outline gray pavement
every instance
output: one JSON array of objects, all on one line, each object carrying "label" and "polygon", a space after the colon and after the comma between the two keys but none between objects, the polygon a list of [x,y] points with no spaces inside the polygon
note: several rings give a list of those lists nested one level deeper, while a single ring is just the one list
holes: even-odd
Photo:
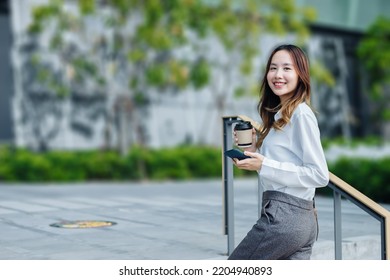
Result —
[{"label": "gray pavement", "polygon": [[[222,234],[223,218],[222,180],[199,180],[178,182],[94,182],[75,184],[9,184],[1,183],[0,188],[0,259],[32,260],[36,259],[43,260],[98,260],[144,260],[155,259],[164,260],[227,259],[227,237]],[[372,218],[357,207],[347,202],[343,202],[343,234],[345,258],[380,259],[380,233],[379,222]],[[257,219],[257,178],[249,179],[236,179],[234,183],[235,193],[235,245],[239,242]],[[319,212],[320,234],[313,253],[313,259],[333,259],[333,224],[332,199],[323,197],[317,197],[317,207]],[[117,223],[110,227],[91,228],[61,228],[49,226],[54,223],[78,220],[109,221]],[[388,210],[390,205],[384,205]]]}]

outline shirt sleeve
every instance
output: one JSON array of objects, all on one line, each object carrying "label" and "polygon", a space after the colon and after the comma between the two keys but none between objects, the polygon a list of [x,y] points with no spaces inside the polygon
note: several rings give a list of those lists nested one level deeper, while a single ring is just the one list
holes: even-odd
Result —
[{"label": "shirt sleeve", "polygon": [[323,187],[327,185],[329,181],[329,173],[326,161],[320,139],[320,134],[317,122],[313,117],[307,114],[299,114],[293,124],[292,133],[292,140],[295,154],[301,159],[302,164],[297,164],[290,162],[281,162],[265,157],[262,164],[259,174],[262,177],[278,184],[290,187],[297,187],[312,188]]}]

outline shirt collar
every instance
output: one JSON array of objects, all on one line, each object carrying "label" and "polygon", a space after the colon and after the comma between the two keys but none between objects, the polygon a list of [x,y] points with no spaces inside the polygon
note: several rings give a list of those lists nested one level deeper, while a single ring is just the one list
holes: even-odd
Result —
[{"label": "shirt collar", "polygon": [[279,119],[280,117],[281,119],[281,110],[278,110],[276,114],[274,115],[274,119],[275,121]]}]

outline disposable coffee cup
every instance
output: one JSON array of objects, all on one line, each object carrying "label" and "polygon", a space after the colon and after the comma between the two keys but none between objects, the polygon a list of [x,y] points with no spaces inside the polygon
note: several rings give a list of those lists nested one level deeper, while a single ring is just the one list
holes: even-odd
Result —
[{"label": "disposable coffee cup", "polygon": [[239,148],[243,148],[250,147],[252,144],[252,128],[253,128],[252,124],[248,121],[242,121],[238,123],[235,126],[234,130],[235,130],[238,141],[237,140],[237,145]]}]

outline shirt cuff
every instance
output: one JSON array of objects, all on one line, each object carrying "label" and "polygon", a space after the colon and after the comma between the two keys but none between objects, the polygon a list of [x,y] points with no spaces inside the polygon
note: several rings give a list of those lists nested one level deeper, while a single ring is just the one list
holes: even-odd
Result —
[{"label": "shirt cuff", "polygon": [[264,157],[261,168],[260,169],[258,172],[259,175],[264,178],[270,179],[274,178],[275,174],[275,170],[276,169],[272,168],[272,160],[268,159],[269,158]]}]

